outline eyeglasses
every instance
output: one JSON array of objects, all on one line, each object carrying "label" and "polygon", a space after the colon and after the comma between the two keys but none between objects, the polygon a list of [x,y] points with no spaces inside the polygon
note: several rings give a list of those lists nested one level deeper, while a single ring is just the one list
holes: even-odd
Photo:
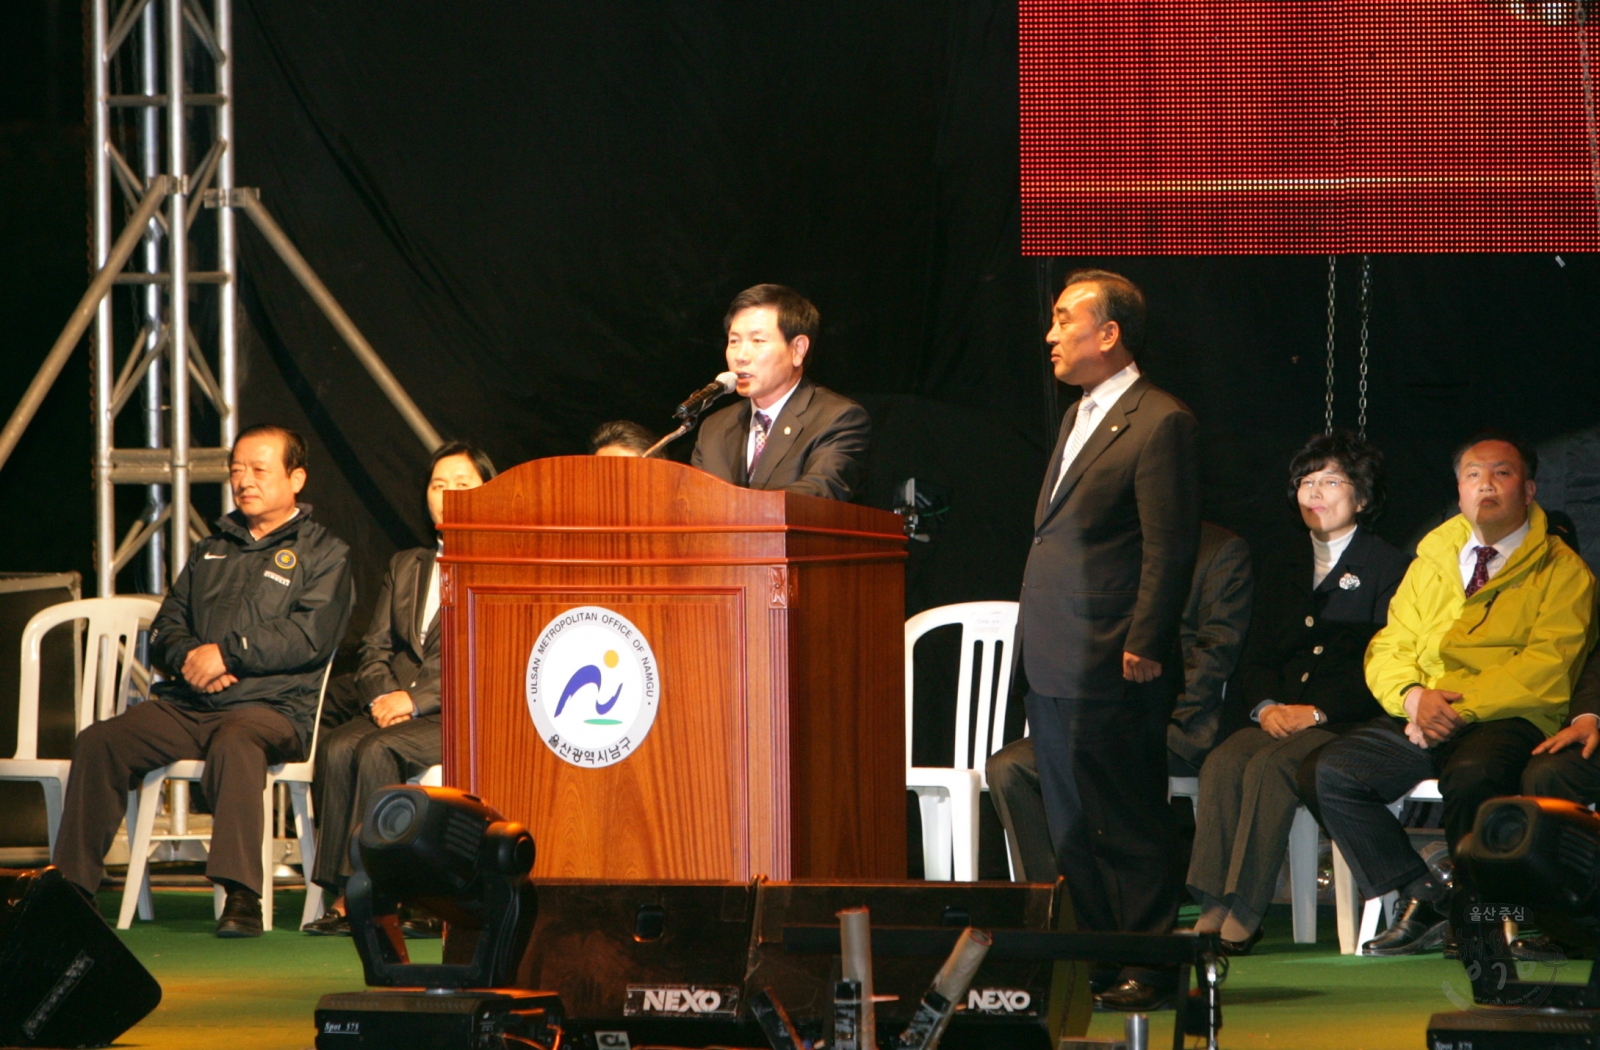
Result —
[{"label": "eyeglasses", "polygon": [[1316,479],[1307,477],[1301,480],[1298,487],[1303,492],[1317,490],[1329,495],[1335,494],[1343,487],[1352,486],[1350,481],[1334,477],[1327,477]]}]

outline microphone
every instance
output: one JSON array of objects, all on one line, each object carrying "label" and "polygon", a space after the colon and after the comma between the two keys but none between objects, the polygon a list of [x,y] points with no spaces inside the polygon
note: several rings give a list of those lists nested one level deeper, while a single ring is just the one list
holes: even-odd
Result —
[{"label": "microphone", "polygon": [[716,380],[693,393],[673,411],[674,418],[686,421],[696,418],[718,398],[734,391],[737,383],[737,376],[731,372],[723,372],[717,376]]}]

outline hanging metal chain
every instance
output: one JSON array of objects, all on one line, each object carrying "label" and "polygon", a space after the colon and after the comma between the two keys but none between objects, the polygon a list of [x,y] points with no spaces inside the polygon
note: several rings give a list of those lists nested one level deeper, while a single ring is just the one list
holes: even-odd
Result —
[{"label": "hanging metal chain", "polygon": [[1364,440],[1367,414],[1368,388],[1368,364],[1371,275],[1371,261],[1369,255],[1363,255],[1360,296],[1360,308],[1361,314],[1360,327],[1358,421],[1358,436]]},{"label": "hanging metal chain", "polygon": [[1597,134],[1596,116],[1587,31],[1587,18],[1588,0],[1580,0],[1576,8],[1576,22],[1587,137],[1589,151],[1592,182],[1596,208],[1597,224],[1600,224],[1600,138]]},{"label": "hanging metal chain", "polygon": [[1325,434],[1331,434],[1333,428],[1335,346],[1335,320],[1337,265],[1337,255],[1329,254],[1328,259],[1327,313],[1327,347],[1325,414]]}]

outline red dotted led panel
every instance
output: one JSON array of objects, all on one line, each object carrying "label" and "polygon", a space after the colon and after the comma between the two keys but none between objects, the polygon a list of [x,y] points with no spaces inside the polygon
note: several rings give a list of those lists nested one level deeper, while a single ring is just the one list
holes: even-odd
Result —
[{"label": "red dotted led panel", "polygon": [[1580,59],[1580,38],[1594,58],[1600,34],[1579,24],[1576,0],[1020,0],[1022,250],[1041,255],[1502,251],[1573,251],[1598,249],[1596,189]]}]

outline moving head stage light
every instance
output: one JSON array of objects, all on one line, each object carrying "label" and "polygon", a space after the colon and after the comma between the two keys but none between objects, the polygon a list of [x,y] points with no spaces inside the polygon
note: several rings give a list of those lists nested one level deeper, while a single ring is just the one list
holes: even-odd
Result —
[{"label": "moving head stage light", "polygon": [[1600,965],[1594,966],[1587,984],[1564,984],[1522,980],[1500,932],[1504,913],[1560,935],[1561,940],[1593,948],[1600,940],[1600,817],[1583,806],[1564,800],[1518,797],[1489,800],[1480,807],[1472,833],[1459,844],[1457,852],[1469,871],[1477,899],[1464,908],[1469,927],[1459,932],[1464,960],[1478,1010],[1435,1014],[1428,1026],[1428,1046],[1434,1050],[1549,1050],[1600,1046]]},{"label": "moving head stage light", "polygon": [[[405,786],[386,789],[374,797],[351,844],[352,875],[345,894],[351,930],[369,985],[387,990],[324,995],[316,1008],[317,1050],[354,1050],[358,1048],[496,1050],[502,1047],[554,1048],[559,1044],[563,1009],[555,993],[509,988],[535,922],[536,897],[528,878],[536,851],[531,834],[472,795],[453,789]],[[433,965],[410,963],[398,913],[403,905],[420,905],[449,924],[442,963]]]}]

